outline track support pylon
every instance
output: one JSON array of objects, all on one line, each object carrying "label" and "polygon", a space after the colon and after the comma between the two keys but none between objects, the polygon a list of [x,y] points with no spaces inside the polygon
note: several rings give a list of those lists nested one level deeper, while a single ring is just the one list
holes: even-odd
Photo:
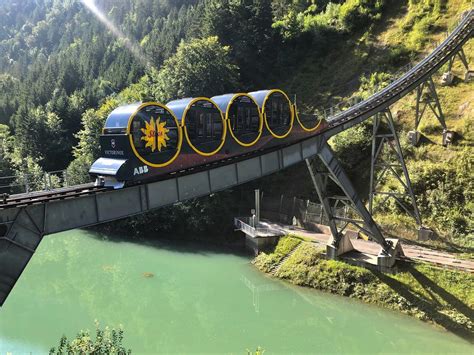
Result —
[{"label": "track support pylon", "polygon": [[[354,250],[350,240],[344,233],[346,227],[351,224],[380,244],[382,248],[378,256],[378,263],[380,267],[384,268],[393,266],[397,255],[402,251],[396,240],[386,239],[363,202],[326,140],[322,140],[316,157],[320,159],[305,160],[315,189],[317,193],[329,223],[331,234],[331,238],[327,246],[327,254],[328,258],[335,259],[344,253]],[[339,216],[336,212],[331,200],[336,199],[341,201],[354,212],[353,216]],[[344,194],[344,198],[331,196],[328,191],[328,185],[329,179],[335,183]],[[318,166],[318,160],[324,164]]]},{"label": "track support pylon", "polygon": [[450,143],[453,137],[453,132],[448,131],[444,116],[434,82],[431,75],[428,80],[419,85],[416,90],[415,126],[415,131],[409,132],[409,139],[412,145],[418,145],[420,137],[420,133],[418,130],[420,123],[426,111],[426,108],[430,108],[443,129],[443,145]]},{"label": "track support pylon", "polygon": [[[369,211],[372,215],[378,210],[384,207],[391,198],[409,215],[415,220],[418,229],[419,239],[425,239],[432,234],[431,230],[423,226],[422,219],[419,211],[406,164],[404,158],[400,143],[390,109],[386,110],[375,115],[373,119],[373,128],[370,177],[369,194]],[[380,182],[389,175],[393,176],[401,187],[401,191],[388,190],[387,191],[380,189]],[[375,199],[376,195],[382,197],[377,202],[377,206],[375,206]]]}]

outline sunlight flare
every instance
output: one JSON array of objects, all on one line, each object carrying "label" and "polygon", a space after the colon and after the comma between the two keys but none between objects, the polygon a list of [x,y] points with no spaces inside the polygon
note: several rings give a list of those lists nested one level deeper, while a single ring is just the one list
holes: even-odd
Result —
[{"label": "sunlight flare", "polygon": [[80,0],[83,4],[104,26],[119,40],[123,43],[123,44],[130,52],[140,63],[146,67],[152,67],[151,63],[146,56],[139,45],[132,39],[128,36],[123,33],[112,21],[108,19],[102,10],[96,5],[95,0]]}]

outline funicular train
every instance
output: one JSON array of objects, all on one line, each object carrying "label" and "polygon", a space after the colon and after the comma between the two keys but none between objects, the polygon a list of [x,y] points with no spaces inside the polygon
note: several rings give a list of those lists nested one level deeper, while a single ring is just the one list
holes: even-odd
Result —
[{"label": "funicular train", "polygon": [[117,188],[165,178],[166,175],[192,170],[211,164],[223,164],[227,161],[251,154],[256,154],[291,144],[315,134],[327,124],[314,115],[300,115],[296,107],[282,90],[275,89],[246,93],[228,94],[207,98],[203,97],[179,99],[169,102],[165,105],[155,102],[139,103],[118,107],[108,117],[100,139],[101,157],[92,164],[89,174],[96,179],[96,184],[108,187]]}]

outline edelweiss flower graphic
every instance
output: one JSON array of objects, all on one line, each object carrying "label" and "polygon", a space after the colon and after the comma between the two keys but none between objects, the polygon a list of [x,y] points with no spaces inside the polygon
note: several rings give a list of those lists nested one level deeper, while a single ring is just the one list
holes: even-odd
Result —
[{"label": "edelweiss flower graphic", "polygon": [[146,142],[145,148],[151,147],[153,153],[157,148],[160,152],[162,148],[167,146],[167,140],[170,139],[167,134],[169,130],[166,126],[166,122],[160,122],[160,118],[157,118],[157,121],[155,122],[154,118],[151,118],[150,123],[146,122],[146,128],[142,128],[141,130],[144,135],[141,139]]}]

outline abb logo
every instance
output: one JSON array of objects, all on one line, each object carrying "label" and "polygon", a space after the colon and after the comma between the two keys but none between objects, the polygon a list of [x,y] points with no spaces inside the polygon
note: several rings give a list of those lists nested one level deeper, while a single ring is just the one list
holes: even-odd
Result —
[{"label": "abb logo", "polygon": [[148,166],[141,166],[139,167],[134,169],[134,176],[138,175],[142,175],[143,174],[148,173],[149,169],[148,170]]}]

